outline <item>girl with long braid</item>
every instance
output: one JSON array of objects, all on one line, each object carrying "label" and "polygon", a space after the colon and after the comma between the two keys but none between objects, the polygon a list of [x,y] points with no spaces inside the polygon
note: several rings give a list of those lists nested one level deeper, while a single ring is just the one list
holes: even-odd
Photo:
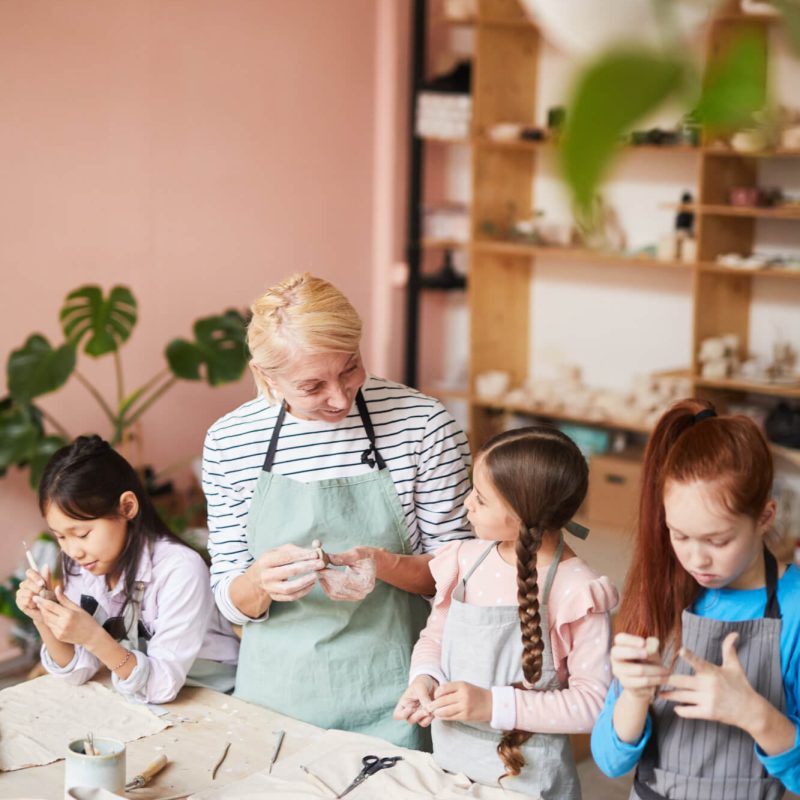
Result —
[{"label": "girl with long braid", "polygon": [[617,604],[617,593],[607,578],[598,576],[564,544],[562,528],[583,536],[587,532],[570,521],[587,493],[588,469],[582,454],[567,436],[550,427],[531,427],[504,433],[489,441],[476,456],[472,490],[465,505],[477,539],[443,545],[430,563],[437,590],[430,618],[413,652],[409,686],[395,708],[395,717],[432,729],[435,760],[445,770],[462,772],[479,783],[502,786],[548,800],[578,800],[581,795],[567,734],[589,731],[603,703],[611,679],[608,652],[610,634],[609,611]]}]

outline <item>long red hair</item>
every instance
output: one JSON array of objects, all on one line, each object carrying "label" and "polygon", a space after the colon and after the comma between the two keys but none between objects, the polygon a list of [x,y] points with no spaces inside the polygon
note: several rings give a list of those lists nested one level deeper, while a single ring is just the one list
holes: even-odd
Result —
[{"label": "long red hair", "polygon": [[680,640],[681,612],[696,600],[701,588],[679,562],[671,545],[663,501],[666,484],[670,481],[685,483],[696,481],[716,483],[719,489],[719,500],[733,513],[746,515],[757,521],[770,499],[773,476],[772,458],[765,438],[755,423],[747,417],[727,415],[696,418],[701,411],[714,411],[713,404],[704,401],[689,399],[676,403],[659,420],[648,442],[644,458],[638,522],[631,565],[626,580],[618,622],[619,630],[644,637],[657,636],[663,650],[668,643]]}]

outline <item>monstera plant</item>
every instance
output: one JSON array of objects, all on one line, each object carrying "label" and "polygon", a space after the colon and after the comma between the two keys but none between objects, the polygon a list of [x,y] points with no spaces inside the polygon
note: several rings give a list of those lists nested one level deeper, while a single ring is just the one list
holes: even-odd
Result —
[{"label": "monstera plant", "polygon": [[[20,348],[11,351],[7,365],[8,396],[0,400],[0,477],[12,466],[30,467],[30,484],[36,488],[43,468],[52,453],[72,438],[55,418],[36,404],[38,398],[57,390],[72,378],[81,383],[96,401],[108,424],[108,438],[114,446],[121,442],[132,425],[179,380],[202,381],[214,386],[237,380],[243,373],[248,359],[245,338],[246,319],[235,309],[194,322],[193,340],[174,339],[164,348],[166,366],[133,391],[126,390],[120,351],[137,324],[137,301],[130,288],[115,285],[105,297],[99,286],[83,286],[69,293],[59,314],[65,342],[53,345],[40,333],[32,333]],[[109,401],[78,368],[81,354],[94,359],[111,356],[116,377],[116,397]]]}]

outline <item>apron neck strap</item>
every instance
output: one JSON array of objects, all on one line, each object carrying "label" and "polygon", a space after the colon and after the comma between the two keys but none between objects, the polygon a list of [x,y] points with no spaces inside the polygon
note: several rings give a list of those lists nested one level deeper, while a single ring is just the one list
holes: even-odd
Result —
[{"label": "apron neck strap", "polygon": [[461,583],[465,589],[467,581],[494,548],[498,546],[500,542],[494,541],[489,544],[484,550],[479,557],[473,564],[468,571],[463,577]]},{"label": "apron neck strap", "polygon": [[777,561],[771,552],[764,546],[765,578],[767,596],[764,617],[772,619],[781,619],[781,614],[780,607],[777,596],[778,571],[777,566]]},{"label": "apron neck strap", "polygon": [[[370,447],[362,453],[361,462],[367,464],[371,467],[376,464],[381,471],[386,468],[386,464],[384,460],[376,446],[376,440],[375,433],[365,399],[360,388],[356,396],[356,402],[360,417],[370,443]],[[370,456],[370,451],[374,456],[374,461]]]},{"label": "apron neck strap", "polygon": [[546,576],[543,588],[540,594],[541,598],[541,605],[548,605],[550,591],[560,562],[564,547],[564,539],[563,534],[559,531],[559,540],[551,563]]},{"label": "apron neck strap", "polygon": [[[360,417],[371,446],[362,453],[361,462],[367,464],[371,467],[377,465],[380,470],[386,468],[386,464],[375,444],[375,433],[366,403],[360,388],[355,398]],[[286,414],[286,403],[284,399],[281,405],[273,430],[262,470],[270,473],[273,466],[280,433]],[[374,460],[370,455],[374,454]]]},{"label": "apron neck strap", "polygon": [[[563,552],[564,544],[563,534],[559,534],[559,540],[551,563],[544,581],[544,585],[540,591],[541,605],[547,605],[551,588]],[[491,542],[484,550],[462,579],[461,584],[465,591],[467,581],[494,548],[498,546],[500,542]]]},{"label": "apron neck strap", "polygon": [[267,472],[271,472],[276,452],[280,432],[285,418],[286,410],[286,403],[284,399],[281,404],[279,412],[275,423],[265,459],[262,469]]}]

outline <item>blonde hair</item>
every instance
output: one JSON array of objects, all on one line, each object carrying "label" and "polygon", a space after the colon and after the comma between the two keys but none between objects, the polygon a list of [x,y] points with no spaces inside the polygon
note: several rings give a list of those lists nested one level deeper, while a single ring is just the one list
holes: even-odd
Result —
[{"label": "blonde hair", "polygon": [[247,330],[248,344],[251,356],[250,366],[257,387],[270,402],[276,402],[277,398],[262,374],[282,372],[299,353],[354,353],[359,350],[363,321],[346,297],[330,283],[306,272],[294,274],[267,290],[251,307],[252,317]]}]

